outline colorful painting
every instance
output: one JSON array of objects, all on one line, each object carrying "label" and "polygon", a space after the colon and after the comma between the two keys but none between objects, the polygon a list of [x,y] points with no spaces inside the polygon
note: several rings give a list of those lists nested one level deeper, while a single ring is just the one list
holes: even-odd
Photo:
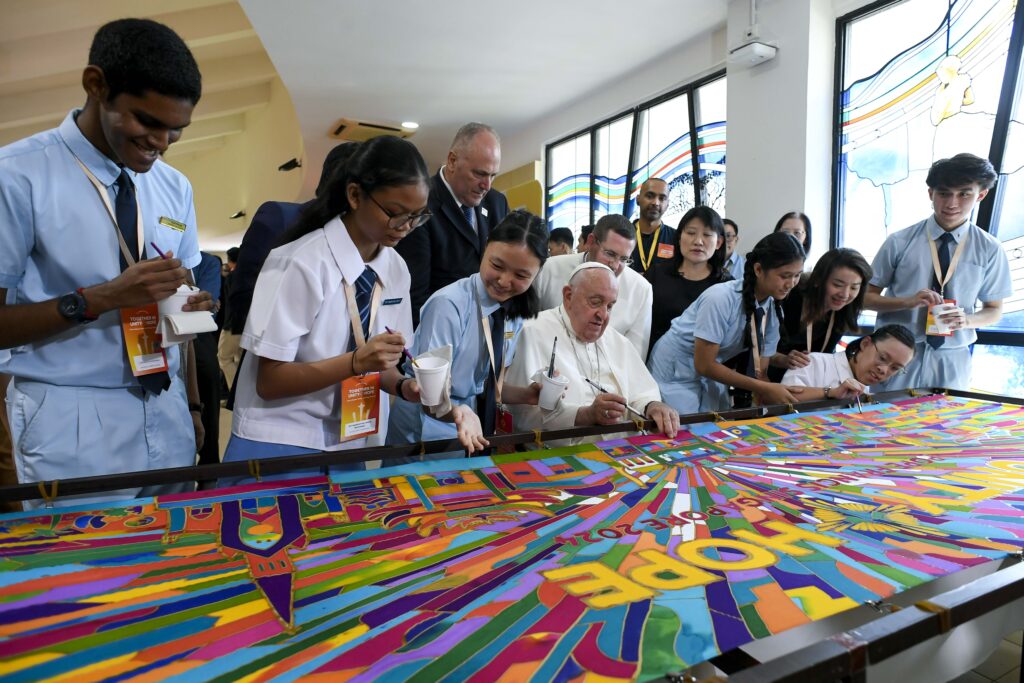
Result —
[{"label": "colorful painting", "polygon": [[149,500],[106,510],[56,510],[0,517],[0,674],[6,680],[106,680],[555,681],[652,679],[736,647],[1024,548],[1024,408],[996,403],[937,397],[849,410],[804,414],[736,423],[700,424],[674,440],[645,436],[562,449],[438,462]]}]

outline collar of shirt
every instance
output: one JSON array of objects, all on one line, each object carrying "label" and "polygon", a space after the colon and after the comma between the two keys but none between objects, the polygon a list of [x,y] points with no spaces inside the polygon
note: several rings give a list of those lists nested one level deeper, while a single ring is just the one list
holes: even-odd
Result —
[{"label": "collar of shirt", "polygon": [[481,277],[479,273],[475,273],[470,276],[473,289],[480,304],[483,315],[489,315],[502,305],[490,297],[487,292]]},{"label": "collar of shirt", "polygon": [[[579,338],[572,325],[570,317],[564,307],[564,304],[560,304],[554,312],[559,321],[561,322],[567,332],[571,335],[574,342],[584,347],[591,345],[599,345],[603,335],[594,342],[587,342]],[[610,327],[606,327],[605,332],[607,332]]]},{"label": "collar of shirt", "polygon": [[439,171],[439,175],[444,185],[447,189],[455,202],[455,203],[460,209],[464,206],[458,199],[455,195],[452,189],[445,176],[443,165]]},{"label": "collar of shirt", "polygon": [[[935,222],[934,214],[925,221],[925,229],[930,239],[937,240],[943,233],[947,232]],[[959,244],[965,234],[969,229],[971,225],[971,220],[966,220],[965,222],[950,232],[955,242]]]},{"label": "collar of shirt", "polygon": [[327,243],[346,283],[354,285],[356,281],[362,274],[366,266],[373,268],[382,287],[386,287],[389,274],[385,254],[387,247],[381,246],[378,250],[377,254],[370,262],[364,263],[340,216],[336,216],[324,226]]},{"label": "collar of shirt", "polygon": [[[78,127],[75,118],[82,111],[77,109],[71,111],[60,125],[58,130],[65,143],[74,155],[95,175],[97,179],[107,187],[112,186],[120,175],[121,167],[95,147],[84,135]],[[130,169],[125,168],[134,183],[138,174]]]}]

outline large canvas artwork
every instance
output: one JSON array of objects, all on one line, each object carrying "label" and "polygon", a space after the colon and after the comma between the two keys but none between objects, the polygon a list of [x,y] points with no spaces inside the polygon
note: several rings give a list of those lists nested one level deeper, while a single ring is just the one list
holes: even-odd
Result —
[{"label": "large canvas artwork", "polygon": [[671,441],[651,435],[562,449],[429,463],[156,499],[103,510],[51,510],[0,518],[0,675],[7,680],[108,680],[553,681],[653,679],[750,642],[1024,548],[1024,408],[995,403],[934,396],[852,410],[799,414],[739,423],[701,424]]}]

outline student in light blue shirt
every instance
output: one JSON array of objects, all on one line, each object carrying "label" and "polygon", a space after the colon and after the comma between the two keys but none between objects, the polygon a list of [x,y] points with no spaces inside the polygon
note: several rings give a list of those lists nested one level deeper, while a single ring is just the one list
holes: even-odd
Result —
[{"label": "student in light blue shirt", "polygon": [[[509,214],[489,235],[479,272],[455,282],[434,293],[423,306],[411,353],[415,356],[447,345],[451,346],[451,399],[454,424],[436,419],[417,406],[397,402],[391,414],[389,443],[405,443],[455,438],[462,428],[461,423],[479,420],[485,441],[500,426],[494,413],[498,403],[536,405],[540,386],[534,383],[524,388],[503,383],[504,371],[512,363],[524,319],[536,317],[540,300],[532,285],[547,257],[547,231],[542,220],[520,209]],[[497,372],[496,378],[485,339],[484,324],[490,324]],[[430,457],[452,457],[451,452]],[[496,390],[500,384],[500,402]]]},{"label": "student in light blue shirt", "polygon": [[734,280],[739,281],[743,279],[745,260],[743,254],[736,250],[738,243],[738,226],[734,220],[727,218],[723,218],[723,223],[725,231],[725,259],[724,270],[730,274]]},{"label": "student in light blue shirt", "polygon": [[[910,387],[968,389],[971,377],[971,346],[977,339],[976,328],[993,325],[1002,318],[1002,301],[1013,293],[1007,257],[998,240],[970,221],[975,205],[983,200],[996,180],[995,170],[989,161],[971,154],[962,153],[933,163],[926,180],[934,211],[931,217],[887,237],[872,264],[873,274],[864,307],[878,311],[877,325],[900,324],[910,329],[917,339],[914,357],[903,375],[896,375],[878,386],[877,391],[889,391]],[[952,330],[952,336],[926,336],[926,321],[930,307],[942,303],[943,299],[955,302],[959,309],[941,318]],[[938,278],[931,244],[935,246],[935,258],[943,268],[944,287]]]},{"label": "student in light blue shirt", "polygon": [[[175,348],[167,349],[168,373],[143,387],[130,370],[118,310],[151,304],[167,297],[192,277],[188,270],[200,263],[191,185],[183,176],[158,158],[186,128],[201,91],[199,70],[185,43],[167,27],[148,20],[125,19],[106,24],[96,33],[82,80],[87,96],[84,109],[72,111],[59,127],[0,148],[0,343],[12,351],[0,371],[14,376],[7,402],[19,481],[27,482],[193,465],[196,441]],[[116,500],[168,490],[154,487],[128,489],[96,497],[65,499],[67,504]],[[210,310],[212,298],[205,292],[190,297],[186,310]],[[124,236],[131,261],[120,250],[118,234]],[[167,255],[166,260],[148,247],[151,242]]]},{"label": "student in light blue shirt", "polygon": [[[792,403],[796,401],[785,387],[767,380],[766,369],[779,340],[780,302],[798,282],[804,265],[804,250],[797,240],[785,233],[774,233],[763,238],[747,256],[743,280],[719,283],[709,288],[680,316],[674,320],[670,329],[655,346],[648,364],[661,389],[663,401],[682,414],[729,409],[728,386],[752,391],[763,404]],[[745,375],[722,364],[745,349],[754,349],[755,337],[760,348],[758,362]]]}]

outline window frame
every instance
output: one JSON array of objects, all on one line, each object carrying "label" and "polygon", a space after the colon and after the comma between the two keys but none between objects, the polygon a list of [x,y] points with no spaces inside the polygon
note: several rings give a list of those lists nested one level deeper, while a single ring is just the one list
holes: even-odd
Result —
[{"label": "window frame", "polygon": [[[846,63],[847,25],[863,17],[900,3],[905,0],[876,0],[836,19],[832,130],[832,185],[830,213],[830,248],[836,248],[842,245],[844,231],[841,219],[845,197],[841,164],[842,126],[841,118],[844,75]],[[997,108],[988,158],[998,172],[1001,167],[1018,78],[1024,78],[1024,67],[1021,60],[1024,47],[1024,2],[1018,1],[1015,10],[999,102]],[[1002,187],[998,182],[988,202],[981,202],[977,216],[977,225],[994,236],[998,235],[998,225],[990,226],[996,208],[1002,201]]]},{"label": "window frame", "polygon": [[576,130],[545,145],[544,161],[545,165],[545,220],[550,222],[551,212],[548,195],[555,180],[551,177],[551,150],[584,134],[590,133],[591,154],[590,159],[589,218],[588,224],[593,225],[595,221],[595,204],[597,145],[597,130],[627,116],[632,115],[632,126],[622,214],[628,218],[631,212],[630,194],[635,170],[637,139],[640,117],[642,112],[684,94],[688,96],[687,106],[688,110],[692,173],[694,180],[694,195],[695,205],[700,205],[703,198],[703,189],[700,182],[695,97],[698,89],[709,83],[726,77],[726,69],[721,69],[632,107],[625,109],[585,127]]}]

